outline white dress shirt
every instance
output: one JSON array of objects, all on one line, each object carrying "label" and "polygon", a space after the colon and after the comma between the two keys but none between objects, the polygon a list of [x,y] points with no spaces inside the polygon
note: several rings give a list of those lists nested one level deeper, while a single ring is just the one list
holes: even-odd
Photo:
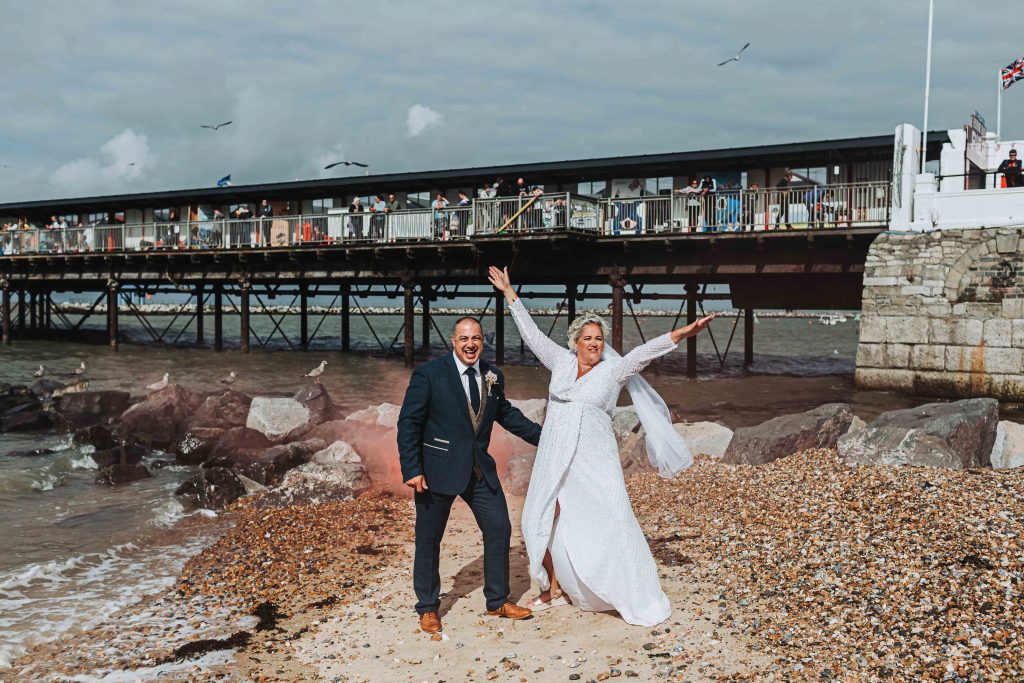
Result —
[{"label": "white dress shirt", "polygon": [[[467,398],[470,398],[469,379],[465,374],[466,370],[470,367],[462,362],[460,358],[453,352],[453,356],[460,375],[460,379]],[[480,395],[482,398],[482,380],[479,359],[472,366],[476,372],[476,376],[475,380],[480,391]]]}]

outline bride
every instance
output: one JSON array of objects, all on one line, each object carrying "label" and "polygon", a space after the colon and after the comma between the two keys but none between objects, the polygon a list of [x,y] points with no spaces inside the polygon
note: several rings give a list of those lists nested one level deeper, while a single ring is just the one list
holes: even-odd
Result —
[{"label": "bride", "polygon": [[680,436],[673,430],[666,405],[637,374],[655,359],[675,349],[680,340],[695,335],[708,326],[714,315],[651,340],[622,357],[605,344],[606,323],[595,314],[582,314],[570,325],[568,349],[547,338],[537,327],[511,285],[508,270],[489,267],[489,280],[505,297],[523,340],[544,366],[552,372],[548,408],[523,512],[522,527],[532,574],[544,591],[527,604],[535,611],[571,603],[583,611],[617,611],[627,623],[651,627],[670,617],[671,606],[659,583],[656,564],[633,512],[625,487],[611,416],[623,384],[627,384],[647,435],[648,455],[664,476],[671,476],[692,464],[692,458]]}]

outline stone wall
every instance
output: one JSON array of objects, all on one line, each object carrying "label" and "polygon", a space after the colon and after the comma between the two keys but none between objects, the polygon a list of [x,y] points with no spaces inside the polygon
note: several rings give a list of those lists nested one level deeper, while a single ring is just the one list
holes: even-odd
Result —
[{"label": "stone wall", "polygon": [[921,233],[887,233],[879,236],[871,246],[865,266],[862,312],[855,382],[859,388],[896,390],[923,395],[953,397],[990,396],[1003,400],[1024,401],[1024,262],[1022,228],[941,230]]}]

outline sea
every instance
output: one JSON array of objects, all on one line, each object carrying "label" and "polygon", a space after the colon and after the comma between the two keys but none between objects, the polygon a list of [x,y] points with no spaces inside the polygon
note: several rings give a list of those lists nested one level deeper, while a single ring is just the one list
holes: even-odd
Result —
[{"label": "sea", "polygon": [[[93,627],[136,600],[172,585],[186,560],[224,533],[225,525],[215,512],[191,509],[173,496],[175,488],[193,473],[191,467],[172,465],[153,470],[155,477],[116,487],[96,485],[91,447],[74,447],[66,433],[0,433],[0,633],[0,672],[34,643],[73,637],[78,630]],[[142,396],[145,387],[168,372],[171,380],[198,391],[217,391],[230,370],[238,375],[233,388],[251,395],[291,395],[302,385],[302,375],[325,359],[328,364],[321,380],[336,403],[349,412],[384,403],[400,403],[410,374],[401,357],[401,315],[352,316],[352,353],[340,353],[338,316],[329,314],[310,321],[310,331],[320,326],[307,350],[293,350],[281,335],[282,331],[294,346],[298,333],[298,317],[254,316],[253,352],[243,355],[238,349],[238,317],[224,317],[226,351],[217,353],[209,346],[213,323],[207,319],[207,345],[196,345],[194,327],[185,328],[188,316],[150,318],[155,329],[172,325],[168,340],[182,331],[177,345],[155,344],[142,324],[122,314],[120,350],[113,352],[102,340],[102,316],[82,326],[89,341],[20,340],[0,350],[0,381],[30,385],[33,371],[43,364],[48,378],[71,381],[70,371],[84,361],[91,389],[123,389]],[[845,321],[828,326],[816,318],[759,316],[754,326],[754,364],[743,366],[743,321],[720,316],[698,342],[698,378],[687,379],[685,353],[675,352],[644,373],[680,420],[713,420],[735,429],[830,402],[846,402],[865,420],[883,411],[919,404],[924,400],[890,393],[856,390],[853,384],[858,322],[848,313]],[[522,347],[510,318],[506,324],[506,382],[510,399],[545,398],[548,375]],[[626,349],[669,330],[672,316],[641,314],[627,318],[623,342]],[[448,352],[441,335],[448,332],[456,316],[437,316],[429,351],[418,350],[417,362]],[[565,339],[566,318],[538,317],[539,326],[561,341]],[[41,455],[8,457],[7,452],[52,449]]]}]

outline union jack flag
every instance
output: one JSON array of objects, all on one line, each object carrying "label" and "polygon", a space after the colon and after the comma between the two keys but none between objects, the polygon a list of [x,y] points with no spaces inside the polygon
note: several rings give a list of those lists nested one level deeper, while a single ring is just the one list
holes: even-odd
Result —
[{"label": "union jack flag", "polygon": [[1018,81],[1024,79],[1024,57],[1003,68],[1001,72],[1002,86],[1003,90],[1005,90]]}]

